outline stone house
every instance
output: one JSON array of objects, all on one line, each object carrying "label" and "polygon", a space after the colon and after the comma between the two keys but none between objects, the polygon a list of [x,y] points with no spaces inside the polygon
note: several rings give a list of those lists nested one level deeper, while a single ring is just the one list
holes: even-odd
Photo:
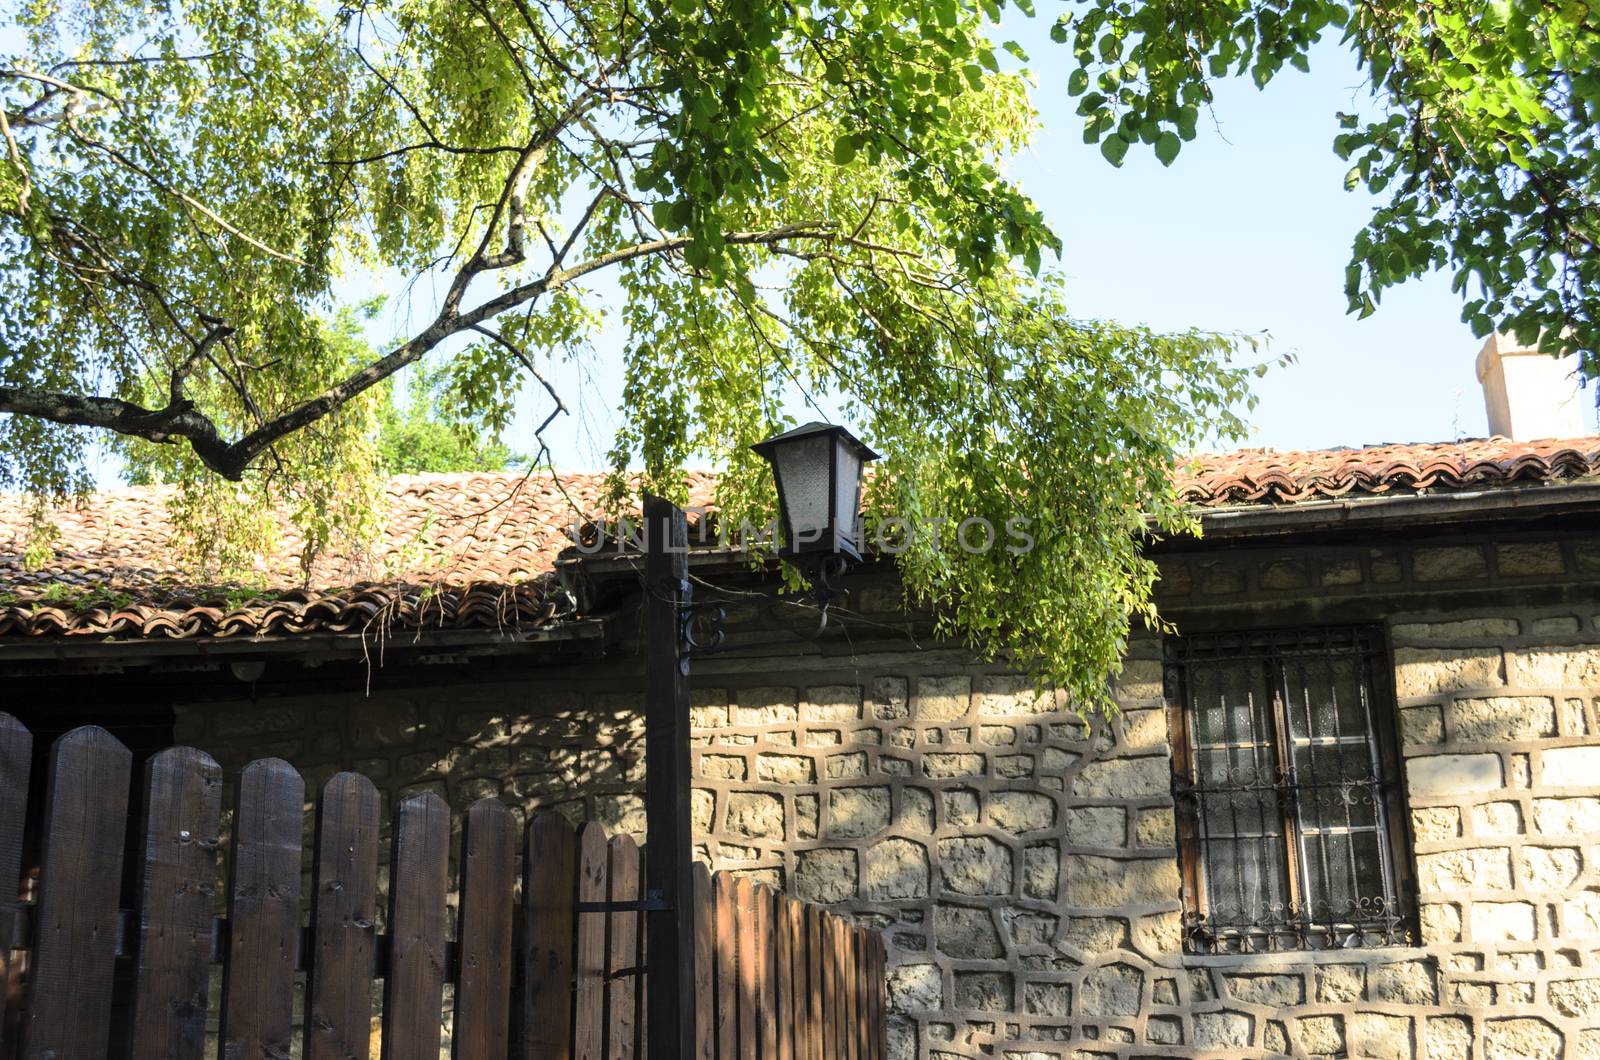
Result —
[{"label": "stone house", "polygon": [[[1135,637],[1115,689],[1121,716],[1088,722],[1017,675],[930,636],[924,618],[904,612],[892,567],[870,563],[851,575],[849,609],[821,637],[772,597],[772,582],[723,549],[696,549],[692,573],[729,605],[729,637],[721,650],[694,661],[695,824],[704,857],[882,927],[890,950],[891,1056],[920,1060],[1173,1056],[1600,1057],[1600,445],[1600,436],[1526,442],[1495,439],[1294,453],[1250,451],[1203,459],[1184,484],[1204,523],[1203,538],[1154,542],[1161,608],[1179,633]],[[460,806],[484,795],[643,831],[637,569],[629,555],[560,555],[572,509],[594,503],[596,479],[474,475],[400,479],[391,486],[390,531],[375,555],[321,557],[304,576],[293,540],[262,578],[279,589],[247,596],[188,588],[174,578],[160,494],[126,490],[58,514],[54,556],[24,569],[25,513],[0,506],[0,703],[42,736],[93,720],[139,751],[192,742],[232,771],[254,757],[286,757],[315,785],[341,768],[365,771],[392,797],[427,786]]]}]

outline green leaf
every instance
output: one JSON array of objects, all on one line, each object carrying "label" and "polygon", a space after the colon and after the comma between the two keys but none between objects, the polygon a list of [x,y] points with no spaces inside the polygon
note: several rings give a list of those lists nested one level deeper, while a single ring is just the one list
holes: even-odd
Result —
[{"label": "green leaf", "polygon": [[1181,140],[1174,132],[1166,131],[1160,135],[1155,144],[1155,153],[1164,166],[1170,166],[1179,154],[1181,147]]},{"label": "green leaf", "polygon": [[1127,152],[1129,145],[1127,141],[1118,136],[1112,136],[1106,138],[1101,144],[1101,152],[1104,158],[1115,166],[1120,167]]},{"label": "green leaf", "polygon": [[832,156],[834,164],[842,166],[849,164],[857,155],[857,145],[854,135],[846,134],[836,138],[833,147]]}]

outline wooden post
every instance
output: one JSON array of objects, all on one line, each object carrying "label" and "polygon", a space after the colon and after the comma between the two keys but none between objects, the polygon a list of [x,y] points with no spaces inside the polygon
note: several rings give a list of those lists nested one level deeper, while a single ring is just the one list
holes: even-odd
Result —
[{"label": "wooden post", "polygon": [[647,1022],[649,1060],[692,1057],[695,1043],[695,947],[693,902],[688,679],[681,615],[691,596],[687,572],[687,530],[684,512],[666,500],[646,494],[644,501],[645,558],[646,800],[648,843],[646,853],[646,897],[658,906],[647,913]]}]

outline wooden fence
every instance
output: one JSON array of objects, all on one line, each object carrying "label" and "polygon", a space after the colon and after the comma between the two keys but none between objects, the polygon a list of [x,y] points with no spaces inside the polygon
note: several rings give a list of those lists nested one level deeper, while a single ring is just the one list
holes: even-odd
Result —
[{"label": "wooden fence", "polygon": [[[358,1058],[409,1059],[628,1060],[642,1056],[646,956],[641,912],[604,907],[640,899],[640,851],[631,838],[546,813],[528,822],[519,865],[514,814],[493,797],[474,803],[462,818],[454,940],[448,938],[452,820],[444,801],[429,792],[400,801],[393,824],[387,905],[380,906],[379,854],[382,799],[369,778],[343,772],[326,781],[317,799],[313,850],[303,851],[305,792],[301,775],[281,759],[256,760],[240,772],[229,840],[221,837],[222,772],[209,755],[177,746],[148,759],[138,819],[128,818],[132,754],[103,728],[79,727],[52,745],[41,813],[28,824],[32,736],[12,717],[0,713],[0,880],[23,881],[0,889],[0,967],[7,985],[5,1055],[64,1060],[127,1055],[139,1060],[220,1055],[224,1060]],[[697,1060],[883,1060],[884,952],[881,936],[744,879],[697,869],[695,879]],[[22,856],[29,828],[40,829],[37,859]],[[311,892],[302,895],[307,861]]]}]

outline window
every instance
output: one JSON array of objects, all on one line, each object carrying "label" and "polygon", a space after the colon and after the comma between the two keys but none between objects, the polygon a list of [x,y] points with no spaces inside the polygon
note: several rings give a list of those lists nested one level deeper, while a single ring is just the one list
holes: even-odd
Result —
[{"label": "window", "polygon": [[1174,738],[1174,786],[1186,907],[1186,948],[1192,952],[1247,952],[1402,944],[1414,941],[1410,875],[1382,630],[1374,628],[1264,632],[1172,638],[1167,641],[1167,691]]}]

